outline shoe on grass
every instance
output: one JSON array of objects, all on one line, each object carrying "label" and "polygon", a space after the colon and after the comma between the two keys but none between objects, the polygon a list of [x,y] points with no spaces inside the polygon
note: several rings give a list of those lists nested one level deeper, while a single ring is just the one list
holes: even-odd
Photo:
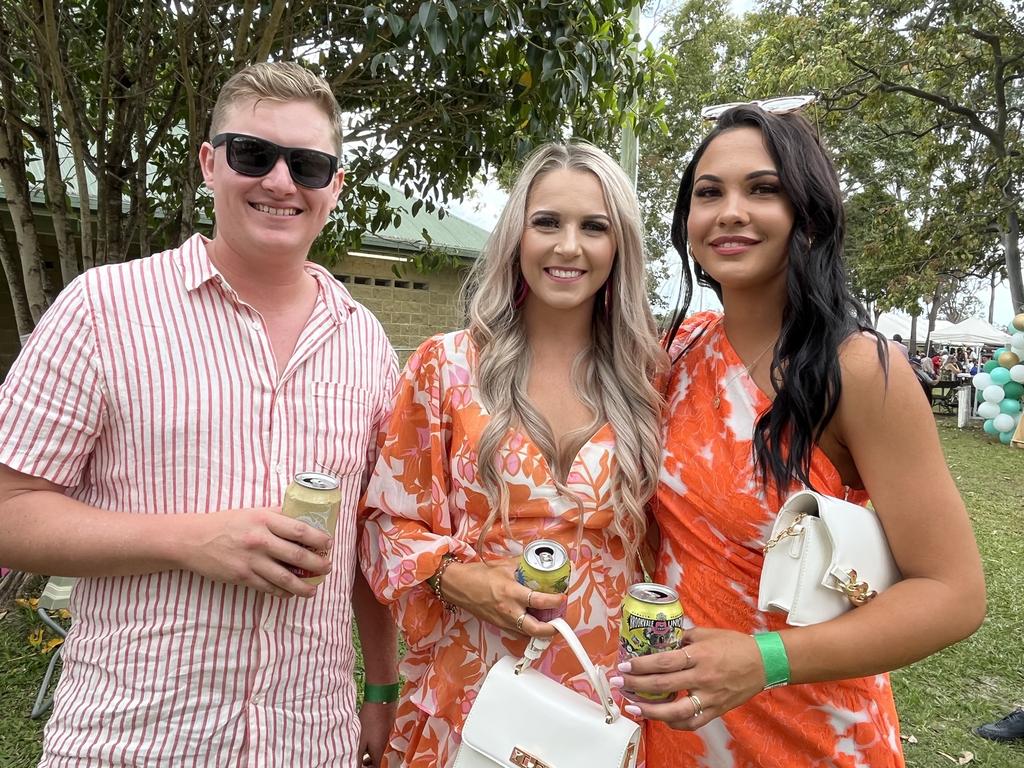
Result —
[{"label": "shoe on grass", "polygon": [[985,739],[1002,742],[1020,739],[1024,739],[1024,709],[1018,708],[1000,720],[982,725],[975,729],[975,733]]}]

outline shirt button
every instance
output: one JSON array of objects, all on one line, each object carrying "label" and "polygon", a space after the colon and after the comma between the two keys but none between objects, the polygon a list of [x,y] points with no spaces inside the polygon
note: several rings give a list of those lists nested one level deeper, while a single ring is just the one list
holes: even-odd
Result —
[{"label": "shirt button", "polygon": [[255,330],[259,330],[260,328],[260,323],[257,321],[252,321],[251,323],[251,327]]}]

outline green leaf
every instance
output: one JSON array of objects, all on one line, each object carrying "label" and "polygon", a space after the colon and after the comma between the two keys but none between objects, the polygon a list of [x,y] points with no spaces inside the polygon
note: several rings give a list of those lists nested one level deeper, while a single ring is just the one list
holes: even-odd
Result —
[{"label": "green leaf", "polygon": [[439,55],[445,52],[447,41],[447,37],[443,28],[439,21],[434,21],[426,30],[430,46],[435,55]]}]

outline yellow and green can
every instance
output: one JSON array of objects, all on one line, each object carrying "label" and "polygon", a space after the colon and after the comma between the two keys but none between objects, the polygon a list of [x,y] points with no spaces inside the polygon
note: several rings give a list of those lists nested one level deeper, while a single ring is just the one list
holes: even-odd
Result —
[{"label": "yellow and green can", "polygon": [[[281,514],[305,523],[332,536],[335,534],[341,499],[340,485],[338,479],[320,472],[299,472],[285,491]],[[321,574],[314,574],[300,568],[288,566],[290,570],[310,584],[318,584],[326,577]],[[329,551],[316,551],[322,557],[329,557]]]},{"label": "yellow and green can", "polygon": [[[630,587],[623,602],[620,626],[620,663],[636,657],[678,649],[683,646],[684,623],[684,613],[676,592],[667,586],[654,583],[638,583]],[[626,697],[642,701],[657,702],[671,700],[675,694],[650,694],[624,690]]]},{"label": "yellow and green can", "polygon": [[[516,571],[516,578],[518,582],[532,590],[548,594],[563,594],[567,592],[571,573],[571,562],[566,549],[560,543],[547,539],[538,539],[526,545]],[[528,612],[540,621],[546,622],[565,615],[565,604],[556,609],[547,609],[529,608]]]}]

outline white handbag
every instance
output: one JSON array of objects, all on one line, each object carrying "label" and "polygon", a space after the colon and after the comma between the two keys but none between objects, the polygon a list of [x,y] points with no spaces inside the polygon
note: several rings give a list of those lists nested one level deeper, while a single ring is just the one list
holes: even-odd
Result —
[{"label": "white handbag", "polygon": [[594,666],[576,635],[562,618],[551,622],[573,650],[594,690],[603,699],[600,704],[556,682],[530,666],[550,644],[550,640],[533,639],[521,660],[506,655],[490,669],[474,702],[462,731],[462,742],[453,764],[458,768],[634,768],[640,739],[639,725],[621,714],[613,699],[604,669]]},{"label": "white handbag", "polygon": [[758,610],[786,612],[788,625],[805,626],[836,618],[849,609],[867,602],[901,578],[882,527],[875,512],[869,508],[804,489],[789,497],[779,512],[765,549],[758,600]]}]

